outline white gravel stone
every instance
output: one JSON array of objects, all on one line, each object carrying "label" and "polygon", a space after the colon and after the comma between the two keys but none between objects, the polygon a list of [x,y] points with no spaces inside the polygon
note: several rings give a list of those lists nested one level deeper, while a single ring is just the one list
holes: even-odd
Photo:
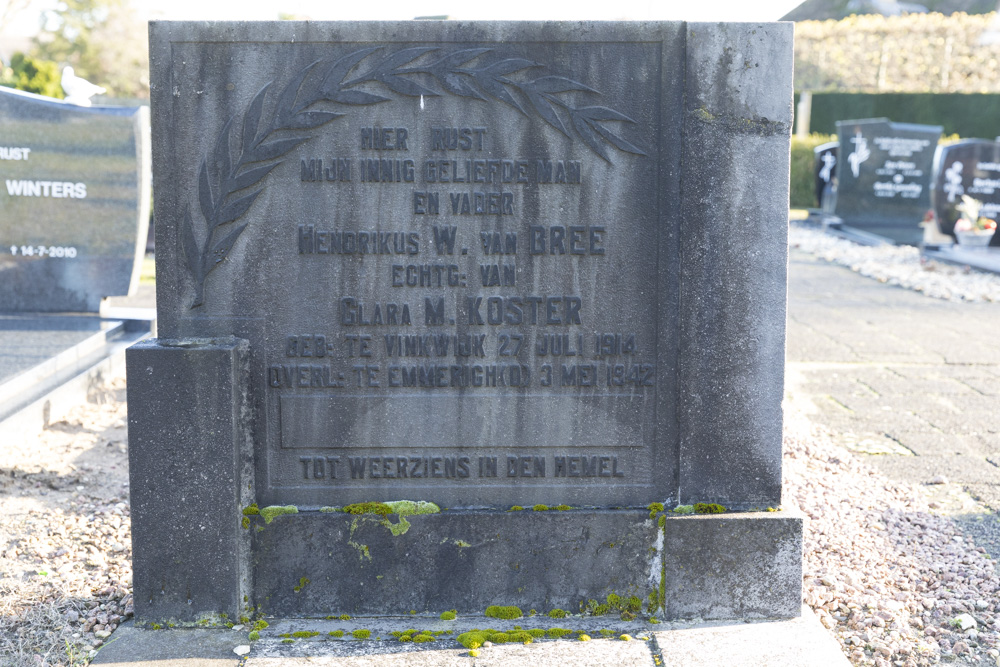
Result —
[{"label": "white gravel stone", "polygon": [[884,283],[918,291],[932,297],[951,301],[1000,302],[1000,275],[978,271],[934,261],[922,261],[918,248],[910,246],[865,246],[833,236],[816,228],[793,222],[789,229],[789,245],[831,262],[845,266],[862,275],[870,277]]},{"label": "white gravel stone", "polygon": [[952,620],[952,625],[959,628],[960,630],[965,631],[976,627],[976,620],[969,614],[960,614]]}]

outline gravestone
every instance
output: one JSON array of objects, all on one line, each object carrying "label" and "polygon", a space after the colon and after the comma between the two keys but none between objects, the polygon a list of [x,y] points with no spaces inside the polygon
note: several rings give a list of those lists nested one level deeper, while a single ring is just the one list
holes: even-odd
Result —
[{"label": "gravestone", "polygon": [[890,122],[887,118],[837,121],[841,157],[836,173],[837,183],[835,213],[846,226],[883,237],[902,244],[919,245],[923,237],[923,229],[919,226],[930,207],[931,169],[935,150],[942,127]]},{"label": "gravestone", "polygon": [[[970,139],[939,146],[935,156],[933,172],[932,206],[941,232],[953,236],[955,223],[962,214],[957,208],[962,202],[962,195],[967,195],[984,203],[979,216],[994,219],[1000,218],[1000,143],[981,139]],[[995,233],[990,245],[1000,247],[1000,238]]]},{"label": "gravestone", "polygon": [[835,178],[839,147],[839,142],[828,142],[814,148],[815,164],[815,190],[817,205],[821,210],[832,210],[829,196],[835,186]]},{"label": "gravestone", "polygon": [[0,311],[72,312],[97,312],[103,297],[128,294],[137,287],[149,219],[150,183],[149,126],[148,109],[141,107],[80,107],[50,98],[0,87],[0,225]]},{"label": "gravestone", "polygon": [[[272,615],[482,610],[491,604],[570,609],[612,593],[642,597],[647,612],[664,617],[794,617],[800,610],[801,520],[786,512],[762,512],[780,505],[786,237],[788,149],[791,114],[792,31],[790,24],[468,23],[152,23],[150,28],[159,338],[129,349],[129,424],[136,617],[142,622],[256,608]],[[702,502],[723,503],[731,512],[712,516],[665,515],[655,507]]]}]

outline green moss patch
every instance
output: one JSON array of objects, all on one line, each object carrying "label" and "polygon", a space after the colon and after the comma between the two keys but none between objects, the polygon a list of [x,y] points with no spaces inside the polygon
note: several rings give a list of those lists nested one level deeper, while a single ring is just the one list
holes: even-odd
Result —
[{"label": "green moss patch", "polygon": [[264,519],[266,524],[269,524],[278,516],[298,513],[298,508],[293,505],[288,505],[286,506],[270,506],[260,509],[259,513]]},{"label": "green moss patch", "polygon": [[468,649],[476,649],[482,646],[487,639],[486,635],[483,631],[475,630],[463,633],[457,636],[456,639],[462,646]]},{"label": "green moss patch", "polygon": [[651,519],[655,517],[657,513],[664,511],[664,504],[657,502],[655,502],[648,505],[647,508],[650,512],[649,516]]},{"label": "green moss patch", "polygon": [[341,509],[345,513],[354,515],[375,514],[373,515],[386,516],[392,513],[392,509],[388,504],[379,502],[364,502],[346,505]]},{"label": "green moss patch", "polygon": [[511,620],[523,617],[523,613],[521,609],[515,606],[502,606],[492,605],[487,608],[484,613],[488,617],[509,620]]},{"label": "green moss patch", "polygon": [[570,614],[565,610],[556,608],[549,611],[548,614],[549,617],[555,619],[559,619],[567,617]]},{"label": "green moss patch", "polygon": [[694,512],[698,514],[720,514],[726,512],[726,508],[720,504],[714,503],[696,503],[694,506]]},{"label": "green moss patch", "polygon": [[442,612],[440,616],[440,620],[455,620],[457,616],[457,611],[453,609],[453,610]]},{"label": "green moss patch", "polygon": [[354,630],[351,634],[354,638],[360,640],[364,640],[369,639],[371,635],[371,631],[367,629],[357,629],[359,630]]}]

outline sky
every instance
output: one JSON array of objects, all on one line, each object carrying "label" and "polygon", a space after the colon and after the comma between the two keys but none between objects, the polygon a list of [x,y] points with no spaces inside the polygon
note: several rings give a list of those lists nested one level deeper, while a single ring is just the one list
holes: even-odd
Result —
[{"label": "sky", "polygon": [[[621,3],[610,0],[508,0],[476,3],[465,0],[378,0],[366,2],[350,2],[325,0],[132,0],[133,4],[151,18],[175,20],[275,20],[280,12],[321,20],[406,20],[421,16],[447,15],[451,18],[470,20],[569,20],[576,19],[609,20],[774,21],[799,4],[802,0],[627,0]],[[22,13],[7,34],[29,34],[38,29],[38,9],[53,4],[56,0],[37,0],[30,9]]]},{"label": "sky", "polygon": [[623,2],[611,0],[511,0],[477,3],[466,0],[377,0],[373,2],[331,2],[327,0],[284,0],[278,4],[271,0],[222,1],[206,2],[202,0],[138,0],[155,11],[163,12],[166,18],[230,19],[240,16],[256,19],[274,18],[277,11],[305,15],[318,20],[354,20],[369,19],[386,20],[409,19],[419,16],[447,15],[452,18],[472,20],[507,19],[540,20],[579,19],[609,20],[618,19],[660,19],[752,21],[777,20],[802,0],[634,0]]}]

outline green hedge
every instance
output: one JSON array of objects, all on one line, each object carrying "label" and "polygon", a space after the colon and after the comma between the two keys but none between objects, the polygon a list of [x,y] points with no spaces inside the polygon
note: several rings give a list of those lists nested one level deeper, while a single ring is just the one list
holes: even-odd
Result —
[{"label": "green hedge", "polygon": [[809,131],[817,133],[836,133],[836,121],[884,117],[896,122],[913,123],[942,126],[944,135],[958,134],[963,137],[973,137],[992,139],[1000,135],[1000,94],[922,93],[813,93]]},{"label": "green hedge", "polygon": [[820,145],[837,139],[835,135],[813,134],[803,138],[792,136],[791,143],[790,182],[790,208],[809,208],[817,206],[815,198],[814,148]]}]

